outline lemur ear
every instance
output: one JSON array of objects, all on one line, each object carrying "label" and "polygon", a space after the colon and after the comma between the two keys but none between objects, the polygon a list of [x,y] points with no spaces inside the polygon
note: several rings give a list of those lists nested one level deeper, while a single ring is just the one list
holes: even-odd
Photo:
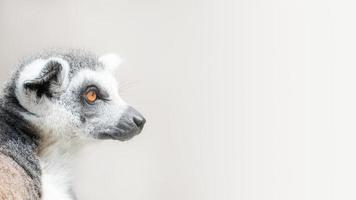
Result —
[{"label": "lemur ear", "polygon": [[114,54],[107,54],[100,57],[99,58],[99,62],[103,64],[105,68],[112,72],[115,72],[120,65],[122,64],[123,60],[118,55]]},{"label": "lemur ear", "polygon": [[35,93],[37,97],[41,97],[45,95],[50,98],[56,93],[60,92],[64,85],[67,81],[69,69],[69,65],[68,62],[60,58],[50,58],[45,60],[41,59],[36,60],[28,65],[24,67],[23,71],[20,74],[18,82],[18,86],[22,87],[25,91],[30,91],[31,93]]}]

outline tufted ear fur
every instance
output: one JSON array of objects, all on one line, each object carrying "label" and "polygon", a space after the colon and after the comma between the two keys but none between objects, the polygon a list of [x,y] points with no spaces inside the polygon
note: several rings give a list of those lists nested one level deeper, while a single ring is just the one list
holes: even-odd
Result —
[{"label": "tufted ear fur", "polygon": [[112,72],[115,72],[120,65],[122,64],[123,60],[118,55],[114,54],[108,54],[104,55],[99,58],[99,62],[103,64],[105,69],[107,69]]},{"label": "tufted ear fur", "polygon": [[66,86],[68,82],[69,65],[68,62],[60,58],[53,57],[48,59],[38,59],[27,65],[23,67],[19,74],[18,79],[16,83],[16,95],[21,104],[25,107],[31,107],[35,106],[44,99],[50,99],[55,96],[63,90]]},{"label": "tufted ear fur", "polygon": [[36,92],[37,97],[42,97],[44,94],[48,97],[52,97],[54,92],[52,88],[59,87],[61,83],[62,85],[62,80],[60,80],[60,73],[62,72],[63,68],[60,62],[53,60],[51,60],[45,64],[39,74],[35,77],[33,79],[27,80],[23,83],[24,85],[24,89],[29,90]]}]

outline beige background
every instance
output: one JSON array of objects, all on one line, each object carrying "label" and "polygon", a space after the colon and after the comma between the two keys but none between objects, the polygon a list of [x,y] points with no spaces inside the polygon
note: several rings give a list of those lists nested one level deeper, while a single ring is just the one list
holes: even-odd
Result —
[{"label": "beige background", "polygon": [[356,173],[355,151],[356,87],[356,49],[355,2],[345,0],[187,0],[115,0],[88,1],[70,0],[0,0],[0,80],[5,80],[19,58],[44,48],[53,47],[83,47],[98,53],[117,52],[128,60],[118,74],[121,84],[121,95],[144,114],[148,122],[143,134],[126,143],[107,141],[84,149],[75,165],[75,187],[80,200],[116,199],[135,200],[303,200],[355,199]]}]

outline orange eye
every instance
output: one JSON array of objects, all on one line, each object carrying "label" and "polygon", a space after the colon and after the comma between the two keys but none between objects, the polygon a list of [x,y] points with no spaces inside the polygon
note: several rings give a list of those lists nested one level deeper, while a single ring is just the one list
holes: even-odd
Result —
[{"label": "orange eye", "polygon": [[92,90],[88,91],[85,95],[86,101],[91,104],[93,104],[97,99],[97,95],[96,91]]}]

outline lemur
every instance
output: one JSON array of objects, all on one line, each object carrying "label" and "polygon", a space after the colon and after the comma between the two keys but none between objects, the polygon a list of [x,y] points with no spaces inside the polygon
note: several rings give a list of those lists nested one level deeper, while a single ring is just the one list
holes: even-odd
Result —
[{"label": "lemur", "polygon": [[71,160],[77,151],[86,144],[97,139],[109,139],[125,141],[140,133],[145,123],[145,118],[136,110],[123,101],[118,92],[118,84],[113,74],[115,70],[121,63],[121,59],[113,53],[99,57],[92,53],[82,50],[51,50],[24,59],[13,74],[11,79],[4,84],[0,100],[0,198],[8,200],[35,200],[39,199],[48,200],[71,200],[75,198],[72,188],[70,169]]}]

